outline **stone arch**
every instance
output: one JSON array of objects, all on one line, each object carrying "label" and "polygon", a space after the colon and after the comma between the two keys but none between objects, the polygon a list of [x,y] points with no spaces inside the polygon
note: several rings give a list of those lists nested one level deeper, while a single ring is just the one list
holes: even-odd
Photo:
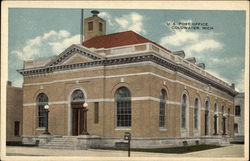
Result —
[{"label": "stone arch", "polygon": [[81,87],[74,87],[76,88],[72,88],[68,94],[67,98],[68,102],[68,135],[72,135],[72,112],[71,101],[71,97],[74,91],[79,90],[81,90],[82,91],[84,96],[84,100],[82,101],[87,102],[87,94],[85,90]]}]

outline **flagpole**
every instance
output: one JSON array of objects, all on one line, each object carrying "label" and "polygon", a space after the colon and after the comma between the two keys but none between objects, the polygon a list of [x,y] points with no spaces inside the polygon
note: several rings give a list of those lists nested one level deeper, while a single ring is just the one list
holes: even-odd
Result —
[{"label": "flagpole", "polygon": [[80,37],[80,44],[82,44],[83,40],[83,19],[84,15],[83,17],[84,11],[85,10],[81,9],[81,25],[80,30],[81,30],[80,34],[81,32]]}]

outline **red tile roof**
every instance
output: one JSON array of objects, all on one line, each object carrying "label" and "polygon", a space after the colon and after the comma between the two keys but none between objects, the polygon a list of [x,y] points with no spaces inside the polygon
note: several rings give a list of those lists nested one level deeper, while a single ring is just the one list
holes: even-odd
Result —
[{"label": "red tile roof", "polygon": [[124,31],[126,32],[122,32],[105,35],[99,36],[97,36],[83,42],[82,45],[89,48],[97,48],[95,49],[102,48],[110,48],[122,46],[138,44],[150,42],[165,50],[169,52],[171,52],[171,51],[154,42],[151,41],[136,33],[132,31]]}]

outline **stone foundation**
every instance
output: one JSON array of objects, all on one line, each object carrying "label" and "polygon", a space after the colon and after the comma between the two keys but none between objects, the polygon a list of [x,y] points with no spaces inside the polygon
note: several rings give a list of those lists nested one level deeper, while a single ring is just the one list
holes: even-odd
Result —
[{"label": "stone foundation", "polygon": [[[23,137],[23,144],[28,145],[36,145],[45,148],[51,148],[68,149],[61,146],[65,145],[63,143],[58,145],[58,146],[50,143],[55,142],[59,140],[68,140],[70,137],[72,141],[72,145],[74,142],[74,148],[72,149],[91,149],[106,148],[110,148],[121,147],[125,145],[126,141],[121,138],[110,138],[94,136],[89,135],[77,136],[49,136],[44,135],[40,136],[27,136]],[[228,136],[204,136],[200,137],[188,137],[182,138],[178,137],[174,138],[138,138],[140,137],[133,138],[132,136],[131,144],[131,148],[142,148],[146,149],[153,148],[159,148],[176,147],[192,145],[205,144],[225,146],[230,144],[230,137]]]}]

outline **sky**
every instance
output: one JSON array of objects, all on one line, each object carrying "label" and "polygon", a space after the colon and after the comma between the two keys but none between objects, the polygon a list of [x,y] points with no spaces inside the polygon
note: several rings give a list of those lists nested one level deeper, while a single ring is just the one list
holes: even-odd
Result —
[{"label": "sky", "polygon": [[[184,50],[186,57],[195,57],[198,63],[205,63],[207,71],[230,84],[235,82],[236,88],[239,92],[244,92],[245,32],[245,11],[201,10],[159,10],[113,9],[97,9],[101,13],[98,15],[107,21],[107,34],[131,30],[159,44],[172,51]],[[8,21],[9,25],[8,54],[8,78],[14,86],[22,87],[23,77],[15,70],[23,68],[23,61],[41,58],[47,58],[53,56],[58,55],[68,47],[73,44],[80,44],[80,39],[81,9],[24,8],[10,8]],[[84,18],[91,17],[91,9],[84,9]]]}]

